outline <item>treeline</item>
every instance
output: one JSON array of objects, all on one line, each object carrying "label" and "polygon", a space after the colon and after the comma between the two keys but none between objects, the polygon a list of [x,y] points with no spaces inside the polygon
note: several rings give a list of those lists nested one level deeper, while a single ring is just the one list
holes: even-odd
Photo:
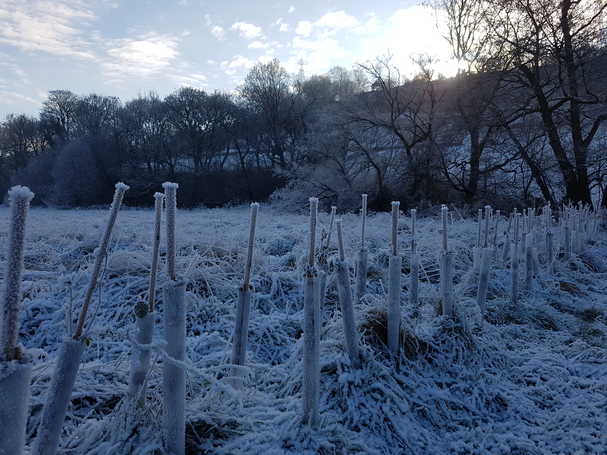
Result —
[{"label": "treeline", "polygon": [[290,207],[302,207],[310,194],[319,196],[322,203],[354,208],[361,192],[369,192],[371,208],[385,208],[390,200],[400,199],[404,207],[442,202],[490,203],[496,207],[539,204],[541,200],[555,205],[563,201],[607,206],[607,155],[604,151],[607,104],[606,4],[593,0],[574,1],[436,0],[435,5],[448,18],[445,34],[460,68],[456,77],[445,79],[433,72],[433,59],[423,56],[412,61],[409,68],[396,68],[389,55],[348,70],[337,67],[325,75],[289,75],[278,60],[254,66],[235,95],[184,87],[163,98],[151,94],[123,103],[116,98],[96,95],[79,96],[67,91],[51,91],[38,118],[10,115],[0,126],[0,162],[1,186],[13,182],[31,186],[41,203],[70,206],[103,203],[114,181],[125,180],[133,187],[127,204],[150,204],[152,193],[163,180],[179,181],[183,206],[217,205],[269,198]]}]

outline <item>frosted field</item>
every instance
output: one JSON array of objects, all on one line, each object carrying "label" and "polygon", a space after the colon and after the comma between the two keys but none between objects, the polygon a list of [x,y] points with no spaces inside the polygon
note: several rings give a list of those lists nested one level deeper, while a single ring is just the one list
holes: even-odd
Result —
[{"label": "frosted field", "polygon": [[[390,214],[373,215],[368,219],[369,293],[356,307],[364,361],[362,370],[351,370],[344,347],[341,317],[335,287],[329,284],[321,334],[321,429],[313,432],[301,424],[302,272],[307,236],[307,217],[282,214],[262,205],[259,212],[256,257],[253,274],[255,301],[249,328],[248,378],[243,391],[234,390],[226,378],[237,293],[242,276],[248,228],[248,208],[179,211],[177,219],[178,273],[187,280],[188,317],[187,453],[248,454],[318,453],[325,454],[607,454],[607,240],[604,233],[568,263],[560,259],[551,278],[542,265],[532,293],[524,293],[516,309],[509,302],[510,270],[497,261],[491,269],[487,318],[481,320],[476,303],[476,278],[470,273],[476,224],[456,216],[450,228],[450,246],[455,252],[455,285],[460,323],[455,324],[433,315],[439,294],[437,254],[440,240],[437,217],[418,219],[418,250],[422,258],[419,309],[407,304],[409,219],[402,216],[400,233],[403,270],[401,356],[396,365],[386,352],[384,276],[389,254]],[[64,429],[61,446],[64,454],[161,454],[161,352],[157,350],[144,414],[136,427],[130,420],[121,401],[127,390],[134,304],[146,295],[153,223],[152,210],[124,210],[120,212],[101,289],[93,309],[94,327],[79,373]],[[59,343],[70,321],[76,318],[87,282],[89,267],[108,214],[107,210],[69,210],[32,209],[28,220],[21,339],[36,358],[28,441],[34,437]],[[359,223],[355,215],[343,216],[350,264],[358,247]],[[4,276],[8,208],[0,208],[0,276]],[[162,339],[162,295],[159,291],[156,338]],[[320,227],[327,227],[329,216],[323,213]],[[162,267],[159,289],[167,280]]]}]

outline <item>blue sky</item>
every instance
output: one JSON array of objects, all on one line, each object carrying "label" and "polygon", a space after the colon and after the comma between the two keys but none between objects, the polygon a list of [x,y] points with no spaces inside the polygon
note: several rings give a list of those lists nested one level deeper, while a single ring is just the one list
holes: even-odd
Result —
[{"label": "blue sky", "polygon": [[0,0],[0,119],[10,112],[37,114],[48,90],[68,89],[80,94],[95,93],[118,96],[124,100],[152,90],[163,96],[185,84],[208,90],[235,90],[254,63],[278,57],[290,72],[296,73],[302,59],[306,75],[323,73],[336,65],[350,67],[389,52],[405,73],[411,71],[410,56],[424,52],[438,59],[435,69],[449,76],[456,66],[449,60],[449,48],[438,31],[436,15],[415,0],[365,2],[337,0],[278,1],[192,0]]}]

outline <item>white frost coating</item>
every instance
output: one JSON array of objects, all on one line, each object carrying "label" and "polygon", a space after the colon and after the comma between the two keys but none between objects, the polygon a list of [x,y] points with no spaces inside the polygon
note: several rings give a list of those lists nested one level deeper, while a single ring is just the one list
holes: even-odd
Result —
[{"label": "white frost coating", "polygon": [[399,256],[391,256],[389,259],[389,278],[388,283],[389,287],[388,298],[388,309],[387,313],[388,319],[387,323],[388,327],[388,348],[394,355],[398,355],[399,347],[401,310],[400,306],[401,276],[402,258]]},{"label": "white frost coating", "polygon": [[87,314],[91,301],[94,292],[97,287],[104,259],[105,259],[113,228],[125,193],[130,188],[126,185],[121,183],[117,183],[116,188],[110,210],[110,216],[107,222],[104,233],[100,241],[98,254],[96,254],[94,266],[91,275],[78,321],[73,337],[76,341],[81,337],[83,332]]},{"label": "white frost coating", "polygon": [[175,225],[176,221],[177,199],[177,195],[178,183],[166,182],[162,185],[165,191],[166,223],[166,237],[167,265],[167,274],[172,281],[176,280],[176,229]]},{"label": "white frost coating", "polygon": [[447,224],[448,216],[448,209],[446,205],[442,205],[441,208],[442,233],[442,248],[444,252],[448,251],[448,222]]},{"label": "white frost coating", "polygon": [[129,381],[128,395],[132,403],[138,403],[140,406],[145,400],[145,382],[148,374],[151,357],[151,345],[153,337],[155,313],[151,312],[142,316],[136,315],[136,332],[135,339],[138,344],[133,344],[133,350],[131,356],[130,374]]},{"label": "white frost coating", "polygon": [[0,358],[9,361],[19,358],[17,350],[17,339],[19,328],[19,310],[21,299],[21,280],[23,268],[24,244],[26,223],[30,202],[34,195],[27,187],[15,186],[9,190],[8,195],[11,207],[6,269],[2,299],[1,315],[2,313],[0,340]]},{"label": "white frost coating", "polygon": [[32,449],[32,455],[55,455],[57,450],[66,413],[79,367],[82,354],[85,346],[81,340],[66,339],[62,343],[44,406],[36,439]]},{"label": "white frost coating", "polygon": [[365,231],[366,227],[367,209],[368,195],[366,194],[362,194],[361,221],[361,249],[365,249],[365,236],[366,232]]},{"label": "white frost coating", "polygon": [[479,278],[477,297],[477,303],[483,315],[486,311],[486,299],[487,295],[489,274],[489,270],[492,254],[492,248],[486,247],[481,250],[482,259],[481,262]]},{"label": "white frost coating", "polygon": [[0,455],[22,455],[24,449],[26,428],[30,395],[31,364],[27,363],[24,364],[17,361],[0,362],[0,397],[2,397],[2,404],[0,408]]},{"label": "white frost coating", "polygon": [[319,357],[320,339],[319,335],[320,331],[319,290],[318,280],[314,268],[308,268],[304,274],[304,328],[303,373],[303,419],[305,423],[313,427],[317,426],[319,422],[320,373],[320,361]]},{"label": "white frost coating", "polygon": [[410,266],[410,286],[409,299],[411,307],[413,308],[417,307],[418,302],[419,276],[419,257],[417,253],[416,230],[416,209],[411,209],[411,243]]},{"label": "white frost coating", "polygon": [[[164,411],[163,420],[165,447],[168,452],[173,455],[185,455],[185,371],[181,366],[166,360],[163,363],[163,391]],[[185,340],[186,328],[185,305],[185,283],[179,282],[169,282],[164,289],[164,325],[166,345],[166,352],[169,357],[179,362],[185,362]]]},{"label": "white frost coating", "polygon": [[554,255],[553,238],[553,234],[549,229],[546,233],[546,262],[547,270],[549,275],[554,275]]}]

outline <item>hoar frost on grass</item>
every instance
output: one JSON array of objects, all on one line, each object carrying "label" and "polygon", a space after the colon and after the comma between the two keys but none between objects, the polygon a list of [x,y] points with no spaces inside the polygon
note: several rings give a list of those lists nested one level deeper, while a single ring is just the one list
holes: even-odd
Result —
[{"label": "hoar frost on grass", "polygon": [[[531,293],[521,288],[516,309],[510,302],[511,270],[493,261],[489,273],[485,321],[478,317],[476,276],[470,273],[477,226],[475,221],[456,220],[449,228],[449,248],[453,253],[453,278],[458,318],[467,317],[463,328],[458,322],[435,316],[439,294],[437,253],[441,227],[438,218],[417,218],[416,243],[419,260],[419,307],[408,305],[410,219],[403,217],[399,233],[403,264],[400,354],[397,362],[387,352],[386,302],[390,228],[390,214],[369,215],[365,228],[369,267],[367,295],[354,304],[359,331],[361,369],[352,369],[344,346],[343,325],[333,277],[327,279],[327,298],[322,306],[320,424],[316,431],[301,424],[302,333],[303,301],[301,278],[307,250],[307,217],[274,212],[269,206],[260,211],[252,285],[255,289],[251,309],[245,386],[236,391],[227,380],[235,304],[246,255],[248,209],[244,208],[180,211],[176,269],[186,283],[187,334],[186,441],[187,453],[257,454],[307,453],[434,454],[599,454],[607,451],[605,416],[607,412],[607,244],[604,234],[571,261],[556,260],[552,276],[541,265]],[[132,308],[147,292],[153,223],[148,210],[124,210],[115,229],[104,277],[90,317],[95,317],[90,346],[85,350],[64,427],[61,444],[71,454],[155,454],[162,448],[162,327],[154,340],[147,398],[136,429],[125,425]],[[84,294],[97,240],[104,226],[104,210],[61,211],[35,209],[30,212],[25,259],[23,313],[20,337],[34,363],[28,445],[32,442],[70,310],[73,317]],[[354,214],[342,216],[346,250],[360,250],[360,217]],[[8,210],[0,207],[0,242],[6,241]],[[328,260],[330,273],[335,270],[338,255],[333,244]],[[155,323],[161,327],[164,301],[159,298]],[[169,281],[162,267],[157,286],[164,287]],[[320,214],[319,229],[329,224],[329,214]],[[498,236],[498,258],[502,258],[503,236]],[[352,281],[354,260],[348,260]],[[555,230],[555,248],[561,243]],[[167,252],[161,245],[161,262]]]}]

